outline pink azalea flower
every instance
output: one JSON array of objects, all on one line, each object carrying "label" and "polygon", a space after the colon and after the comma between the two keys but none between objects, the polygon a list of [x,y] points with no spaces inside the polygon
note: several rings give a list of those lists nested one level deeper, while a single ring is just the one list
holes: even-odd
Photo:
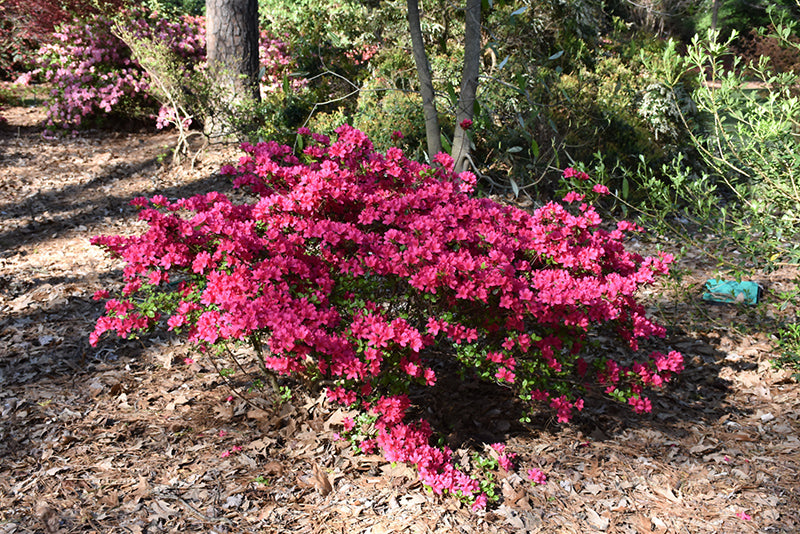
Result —
[{"label": "pink azalea flower", "polygon": [[532,468],[527,471],[527,476],[529,480],[533,483],[542,485],[546,484],[547,478],[545,474],[541,470],[537,468]]},{"label": "pink azalea flower", "polygon": [[488,498],[486,494],[483,493],[476,497],[474,502],[471,507],[472,511],[475,512],[486,508],[488,502]]},{"label": "pink azalea flower", "polygon": [[515,454],[501,454],[498,459],[498,464],[499,462],[500,467],[507,471],[514,471],[514,460],[517,455]]},{"label": "pink azalea flower", "polygon": [[610,193],[610,191],[608,187],[604,185],[600,184],[596,184],[592,187],[594,192],[602,195],[606,195]]},{"label": "pink azalea flower", "polygon": [[568,203],[581,202],[585,199],[585,195],[573,191],[569,191],[563,198],[563,202]]}]

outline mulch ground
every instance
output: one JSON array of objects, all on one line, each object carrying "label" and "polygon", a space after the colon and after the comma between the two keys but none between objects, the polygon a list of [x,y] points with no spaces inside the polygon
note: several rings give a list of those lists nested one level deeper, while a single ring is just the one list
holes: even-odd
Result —
[{"label": "mulch ground", "polygon": [[[487,511],[473,514],[456,500],[429,494],[406,466],[385,464],[378,456],[355,455],[333,436],[343,413],[317,396],[299,392],[281,405],[272,405],[253,392],[235,396],[207,360],[186,365],[187,347],[163,334],[136,341],[105,339],[94,349],[86,341],[103,306],[90,298],[97,289],[119,287],[120,266],[88,243],[97,234],[130,234],[142,229],[127,201],[141,195],[185,196],[230,187],[215,171],[239,157],[238,149],[220,146],[203,153],[195,165],[167,166],[159,162],[174,139],[171,134],[91,132],[50,141],[41,136],[41,107],[10,107],[3,112],[8,122],[0,132],[0,533],[145,533],[172,532],[423,533],[484,532],[735,533],[800,531],[800,390],[788,371],[774,368],[776,326],[782,313],[769,303],[799,275],[793,268],[758,276],[768,302],[754,310],[700,301],[701,282],[717,273],[698,250],[682,257],[679,276],[641,296],[671,331],[665,345],[684,352],[688,369],[668,389],[653,395],[654,413],[640,417],[608,400],[596,399],[568,425],[556,424],[547,411],[529,425],[518,424],[512,399],[494,387],[448,379],[414,399],[437,415],[433,425],[462,458],[497,440],[519,455],[519,471],[498,473],[499,502]],[[533,487],[522,474],[536,466],[548,475],[547,485]],[[610,340],[599,340],[602,350],[617,350]],[[648,248],[650,243],[631,241],[630,246]]]}]

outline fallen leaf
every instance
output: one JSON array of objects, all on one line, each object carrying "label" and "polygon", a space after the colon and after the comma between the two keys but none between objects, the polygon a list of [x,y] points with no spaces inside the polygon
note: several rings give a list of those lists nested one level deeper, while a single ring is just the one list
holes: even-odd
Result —
[{"label": "fallen leaf", "polygon": [[653,516],[650,520],[652,524],[651,530],[659,533],[663,533],[667,532],[668,528],[666,524],[662,520],[655,516]]},{"label": "fallen leaf", "polygon": [[283,465],[279,462],[275,461],[271,461],[266,463],[262,468],[263,473],[267,475],[275,476],[279,477],[283,475],[284,471]]},{"label": "fallen leaf", "polygon": [[762,423],[766,423],[771,421],[776,418],[775,417],[772,413],[766,412],[768,413],[763,413],[759,412],[759,418]]},{"label": "fallen leaf", "polygon": [[134,502],[137,503],[142,499],[148,496],[150,492],[149,485],[147,480],[145,476],[140,475],[138,483],[133,494]]},{"label": "fallen leaf", "polygon": [[[527,498],[527,492],[513,488],[505,479],[502,485],[502,491],[504,500],[509,506],[513,506],[526,508],[526,502],[524,502]],[[521,504],[520,501],[523,501]]]},{"label": "fallen leaf", "polygon": [[[272,416],[268,411],[257,408],[253,408],[255,409],[248,410],[246,414],[248,419],[254,419],[264,421],[271,420]],[[231,410],[232,413],[232,407]]]},{"label": "fallen leaf", "polygon": [[178,515],[178,511],[170,506],[168,503],[162,500],[155,500],[150,506],[150,510],[155,514],[158,519],[162,519],[169,520],[173,516]]},{"label": "fallen leaf", "polygon": [[225,502],[222,507],[224,509],[239,508],[243,502],[243,498],[241,494],[233,495],[227,497]]},{"label": "fallen leaf", "polygon": [[586,507],[586,516],[587,521],[593,528],[597,530],[604,531],[608,529],[610,523],[609,519],[601,516],[596,512],[590,508]]},{"label": "fallen leaf", "polygon": [[599,493],[604,490],[603,486],[596,484],[590,483],[583,486],[582,492],[589,493],[593,495],[597,495]]},{"label": "fallen leaf", "polygon": [[174,399],[175,406],[176,405],[182,405],[187,404],[193,400],[193,396],[192,398],[187,398],[183,393],[179,393]]},{"label": "fallen leaf", "polygon": [[214,405],[213,408],[214,414],[216,418],[223,419],[227,420],[233,418],[233,406],[226,404],[224,405]]},{"label": "fallen leaf", "polygon": [[665,487],[667,488],[653,488],[655,492],[664,497],[671,502],[675,503],[681,500],[672,492],[671,488]]},{"label": "fallen leaf", "polygon": [[42,523],[47,534],[55,534],[60,532],[59,524],[60,520],[57,512],[52,508],[42,503],[37,508],[37,515]]},{"label": "fallen leaf", "polygon": [[396,478],[416,478],[416,472],[404,463],[397,463],[395,464],[385,464],[380,468],[383,475],[389,479]]},{"label": "fallen leaf", "polygon": [[111,508],[118,506],[120,504],[119,493],[116,491],[111,491],[99,499],[100,504],[105,505]]},{"label": "fallen leaf", "polygon": [[268,519],[277,506],[273,504],[268,504],[262,508],[256,516],[259,521],[263,521]]},{"label": "fallen leaf", "polygon": [[713,444],[700,443],[700,444],[694,446],[690,448],[690,453],[695,454],[700,454],[707,451],[717,448],[717,445]]},{"label": "fallen leaf", "polygon": [[257,465],[256,461],[252,458],[243,453],[239,453],[236,458],[241,464],[246,466],[252,470],[256,469]]},{"label": "fallen leaf", "polygon": [[322,496],[325,496],[332,492],[333,489],[329,478],[327,473],[316,464],[313,464],[313,478],[315,487],[319,491]]}]

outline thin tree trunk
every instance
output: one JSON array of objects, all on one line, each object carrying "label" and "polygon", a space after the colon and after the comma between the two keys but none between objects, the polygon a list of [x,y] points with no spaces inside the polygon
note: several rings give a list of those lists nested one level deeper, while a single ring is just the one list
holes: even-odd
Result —
[{"label": "thin tree trunk", "polygon": [[712,18],[711,29],[715,31],[717,29],[718,21],[718,17],[721,1],[722,0],[714,0],[712,10]]},{"label": "thin tree trunk", "polygon": [[478,81],[481,53],[481,0],[467,0],[465,15],[465,47],[462,80],[456,114],[456,123],[453,147],[454,169],[457,174],[468,168],[468,159],[470,151],[470,140],[466,130],[462,126],[465,120],[472,121]]},{"label": "thin tree trunk", "polygon": [[425,49],[421,30],[418,0],[407,0],[409,26],[414,58],[420,83],[420,93],[422,98],[428,151],[428,155],[431,159],[442,150],[440,126],[435,101],[435,97],[430,66]]}]

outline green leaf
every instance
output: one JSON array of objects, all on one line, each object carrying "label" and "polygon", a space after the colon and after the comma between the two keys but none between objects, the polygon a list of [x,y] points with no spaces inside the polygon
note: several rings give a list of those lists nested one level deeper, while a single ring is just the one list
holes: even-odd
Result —
[{"label": "green leaf", "polygon": [[448,153],[452,153],[452,146],[446,136],[442,133],[441,135],[440,133],[440,138],[443,150]]},{"label": "green leaf", "polygon": [[455,91],[455,88],[451,82],[447,82],[445,89],[450,100],[451,105],[456,106],[458,103],[458,97]]},{"label": "green leaf", "polygon": [[520,189],[513,177],[509,177],[509,179],[515,198],[519,196]]},{"label": "green leaf", "polygon": [[291,94],[291,86],[288,74],[284,74],[282,82],[282,86],[284,94],[288,95]]},{"label": "green leaf", "polygon": [[534,159],[536,159],[539,157],[540,151],[539,145],[535,139],[531,139],[531,155],[532,153]]}]

